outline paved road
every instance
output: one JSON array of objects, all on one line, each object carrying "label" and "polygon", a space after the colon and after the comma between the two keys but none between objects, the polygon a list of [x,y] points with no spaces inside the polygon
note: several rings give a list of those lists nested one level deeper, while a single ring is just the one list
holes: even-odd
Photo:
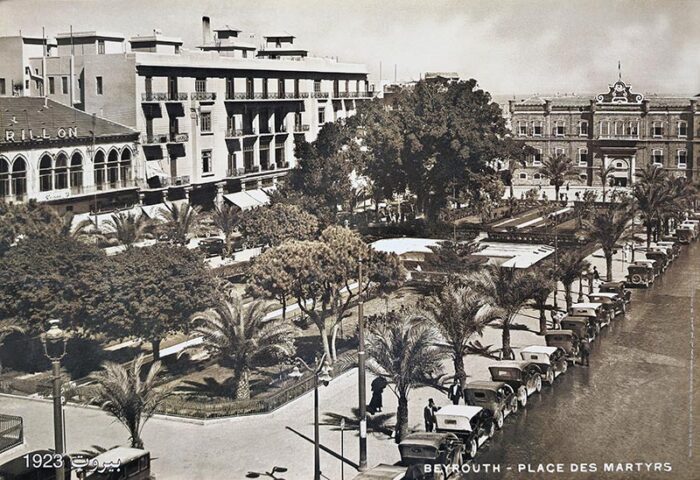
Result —
[{"label": "paved road", "polygon": [[[682,480],[700,477],[700,459],[698,414],[700,410],[698,368],[693,336],[700,308],[700,248],[697,243],[687,250],[651,289],[637,292],[626,318],[617,320],[594,347],[590,368],[576,368],[560,378],[554,390],[548,389],[527,408],[526,412],[508,420],[505,428],[478,458],[477,464],[501,464],[502,473],[478,478],[510,479],[523,478],[589,479],[665,479]],[[602,473],[605,463],[670,463],[673,472],[647,472],[647,466],[622,466],[628,470],[621,473]],[[539,464],[562,463],[565,473],[556,475],[517,473],[519,463],[537,470]],[[571,464],[596,464],[596,473],[571,473]],[[472,473],[464,478],[477,478]]]}]

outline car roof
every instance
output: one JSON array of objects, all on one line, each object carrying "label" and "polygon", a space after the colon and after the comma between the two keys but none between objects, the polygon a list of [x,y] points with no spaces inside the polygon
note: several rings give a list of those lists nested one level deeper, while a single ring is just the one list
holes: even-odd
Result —
[{"label": "car roof", "polygon": [[472,389],[491,390],[495,391],[507,384],[505,382],[495,381],[474,381],[466,384],[465,389]]},{"label": "car roof", "polygon": [[545,337],[549,336],[560,335],[562,334],[570,336],[574,336],[575,334],[572,330],[564,329],[560,329],[562,330],[550,331],[546,333],[545,332]]},{"label": "car roof", "polygon": [[601,282],[600,286],[624,286],[625,281],[607,281],[602,283]]},{"label": "car roof", "polygon": [[400,442],[400,445],[416,445],[431,446],[437,448],[447,439],[456,439],[455,434],[445,433],[423,432],[419,432],[408,435],[405,439]]},{"label": "car roof", "polygon": [[645,259],[637,259],[639,260],[634,260],[636,261],[632,264],[651,264],[656,263],[655,260]]},{"label": "car roof", "polygon": [[541,353],[545,354],[550,355],[559,349],[559,347],[537,345],[534,345],[523,348],[520,353]]},{"label": "car roof", "polygon": [[579,303],[573,303],[570,308],[597,308],[602,306],[602,304],[598,302],[583,302]]},{"label": "car roof", "polygon": [[484,409],[482,407],[466,405],[454,405],[450,404],[440,408],[440,409],[436,411],[436,415],[449,415],[466,417],[470,419],[476,415]]},{"label": "car roof", "polygon": [[587,295],[590,297],[588,298],[597,296],[611,298],[617,297],[618,295],[617,293],[609,292],[596,292],[598,293],[594,293]]},{"label": "car roof", "polygon": [[502,361],[496,364],[489,365],[489,368],[516,368],[521,370],[534,363],[534,362],[522,360],[510,360],[506,361]]},{"label": "car roof", "polygon": [[586,322],[586,324],[589,320],[590,316],[572,315],[570,315],[561,320],[562,324],[563,322],[572,321],[576,323]]}]

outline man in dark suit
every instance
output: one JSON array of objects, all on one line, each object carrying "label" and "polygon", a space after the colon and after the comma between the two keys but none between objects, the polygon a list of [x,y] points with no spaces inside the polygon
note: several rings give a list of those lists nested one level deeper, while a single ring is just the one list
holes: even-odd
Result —
[{"label": "man in dark suit", "polygon": [[430,398],[428,404],[424,409],[424,416],[425,426],[426,432],[432,432],[434,429],[436,420],[435,413],[437,410],[437,408],[432,398]]},{"label": "man in dark suit", "polygon": [[458,405],[460,400],[463,396],[461,385],[456,379],[453,384],[449,388],[448,392],[448,396],[449,400],[451,400],[454,405]]}]

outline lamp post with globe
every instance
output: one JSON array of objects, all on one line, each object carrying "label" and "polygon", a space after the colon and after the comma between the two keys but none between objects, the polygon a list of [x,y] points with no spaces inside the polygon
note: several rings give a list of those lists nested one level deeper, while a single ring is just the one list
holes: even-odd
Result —
[{"label": "lamp post with globe", "polygon": [[[53,407],[55,448],[56,454],[62,457],[64,453],[63,428],[62,401],[60,363],[66,352],[66,334],[60,327],[60,320],[52,318],[49,322],[50,327],[47,332],[42,335],[41,339],[44,349],[45,354],[52,364],[53,380]],[[64,468],[60,463],[56,471],[56,480],[64,480],[65,476]]]}]

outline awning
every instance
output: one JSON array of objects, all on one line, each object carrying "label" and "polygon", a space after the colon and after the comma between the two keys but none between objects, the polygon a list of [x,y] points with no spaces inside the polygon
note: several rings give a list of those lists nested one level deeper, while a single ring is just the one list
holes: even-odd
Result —
[{"label": "awning", "polygon": [[155,160],[146,161],[146,178],[149,179],[154,177],[165,178],[169,178],[170,174],[166,173],[159,161]]},{"label": "awning", "polygon": [[243,191],[224,195],[225,199],[243,210],[249,209],[265,205],[269,203],[269,198],[265,192],[260,189],[254,189],[256,190]]},{"label": "awning", "polygon": [[[164,210],[165,212],[167,209],[166,203],[157,203],[159,204],[147,205],[142,205],[141,209],[146,216],[151,219],[160,219]],[[187,200],[183,199],[178,200],[174,200],[168,203],[171,205],[175,204],[176,205],[187,203]]]},{"label": "awning", "polygon": [[137,214],[138,216],[139,211],[136,207],[127,209],[116,210],[112,212],[96,213],[98,214],[90,213],[75,214],[72,220],[71,228],[75,228],[79,223],[85,220],[89,220],[100,229],[104,228],[106,222],[112,219],[113,215],[122,213],[126,215],[131,214]]}]

